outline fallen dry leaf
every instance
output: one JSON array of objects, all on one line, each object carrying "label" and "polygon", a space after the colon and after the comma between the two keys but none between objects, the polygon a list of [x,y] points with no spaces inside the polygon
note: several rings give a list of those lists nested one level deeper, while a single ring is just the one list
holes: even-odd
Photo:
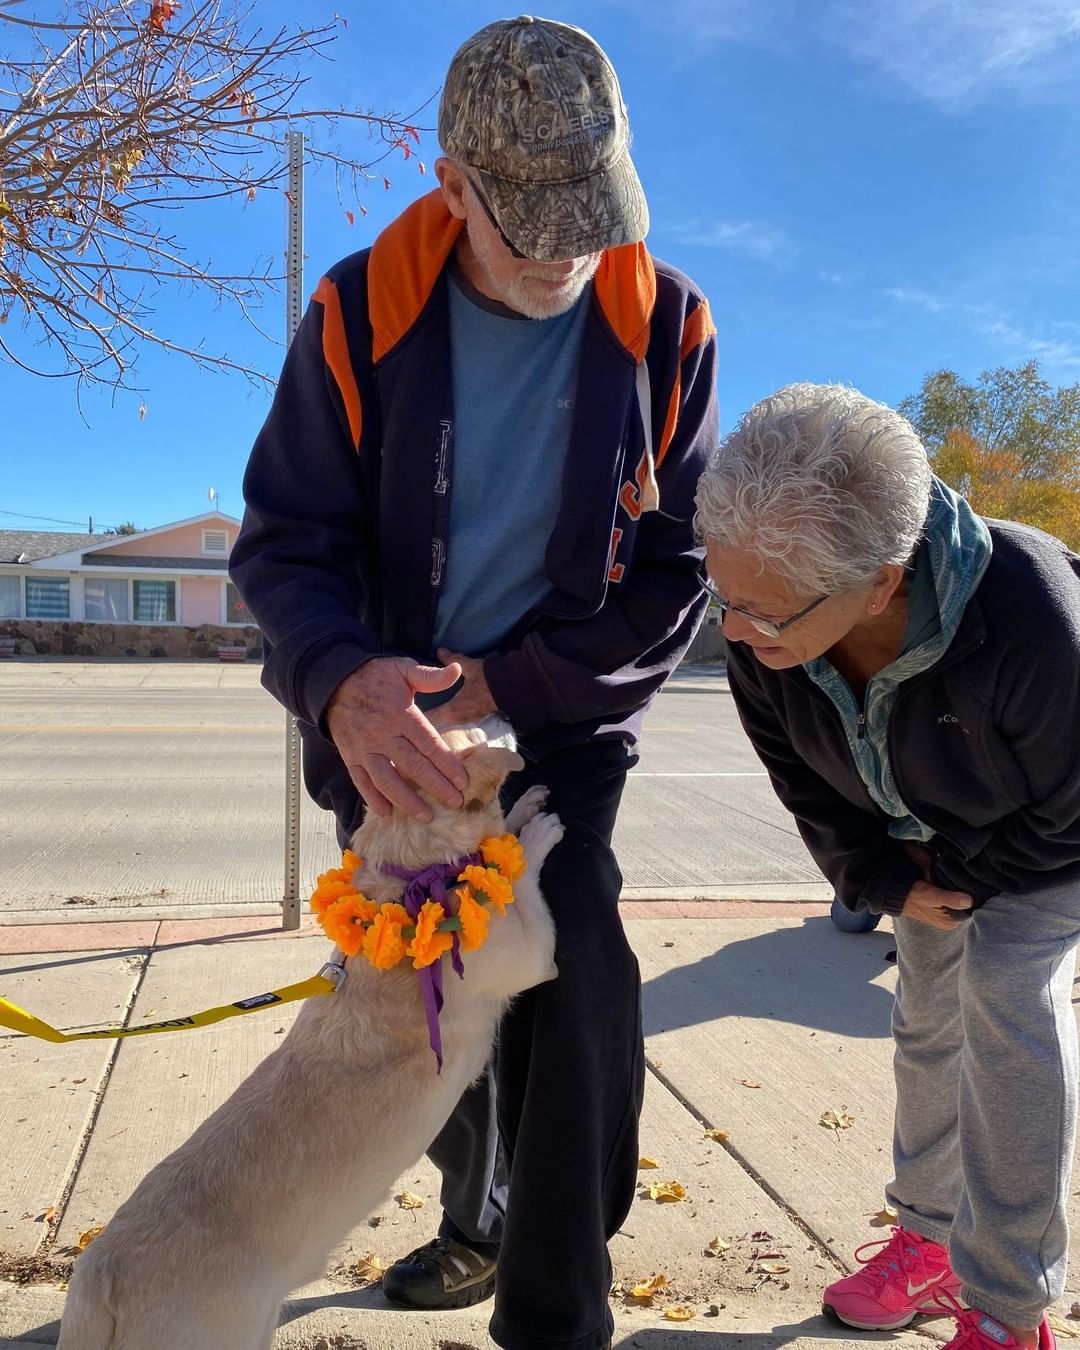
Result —
[{"label": "fallen dry leaf", "polygon": [[638,1169],[643,1170],[658,1169],[660,1165],[658,1161],[648,1156],[640,1156],[638,1163]]},{"label": "fallen dry leaf", "polygon": [[424,1198],[405,1189],[403,1192],[394,1197],[400,1208],[404,1210],[416,1210],[422,1208],[425,1203]]},{"label": "fallen dry leaf", "polygon": [[354,1263],[353,1270],[357,1278],[368,1284],[375,1284],[381,1281],[385,1268],[379,1260],[377,1256],[372,1253],[366,1253]]},{"label": "fallen dry leaf", "polygon": [[821,1126],[838,1132],[852,1127],[855,1122],[855,1118],[847,1112],[846,1108],[841,1108],[839,1112],[831,1109],[824,1112],[819,1122]]},{"label": "fallen dry leaf", "polygon": [[896,1225],[898,1222],[898,1213],[887,1206],[886,1206],[870,1217],[870,1226],[881,1227]]},{"label": "fallen dry leaf", "polygon": [[738,1081],[743,1086],[750,1089],[758,1089],[763,1085],[757,1081],[747,1079],[743,1079]]},{"label": "fallen dry leaf", "polygon": [[51,1206],[43,1211],[38,1217],[38,1221],[45,1223],[47,1225],[51,1225],[55,1223],[57,1219],[57,1211],[55,1207]]},{"label": "fallen dry leaf", "polygon": [[85,1251],[92,1241],[104,1231],[105,1225],[101,1225],[92,1227],[80,1234],[77,1243],[77,1247],[80,1252]]},{"label": "fallen dry leaf", "polygon": [[1075,1319],[1080,1318],[1080,1302],[1073,1302],[1067,1315],[1069,1318],[1073,1318]]},{"label": "fallen dry leaf", "polygon": [[650,1303],[655,1294],[667,1286],[668,1282],[667,1276],[662,1273],[657,1273],[633,1286],[627,1293],[627,1297],[645,1303]]},{"label": "fallen dry leaf", "polygon": [[729,1132],[721,1129],[709,1129],[704,1132],[704,1138],[719,1143],[723,1143],[727,1141],[729,1137]]},{"label": "fallen dry leaf", "polygon": [[661,1183],[654,1183],[649,1186],[649,1194],[651,1199],[658,1202],[671,1202],[685,1200],[687,1193],[685,1187],[676,1181],[670,1181]]},{"label": "fallen dry leaf", "polygon": [[663,1316],[666,1320],[678,1322],[683,1322],[691,1320],[696,1315],[694,1309],[686,1305],[672,1305],[664,1309]]},{"label": "fallen dry leaf", "polygon": [[778,1275],[790,1272],[790,1265],[783,1262],[771,1261],[763,1261],[758,1264],[757,1269],[759,1272],[771,1275]]},{"label": "fallen dry leaf", "polygon": [[703,1255],[709,1257],[715,1257],[720,1255],[729,1250],[732,1244],[718,1236],[714,1236],[703,1250]]}]

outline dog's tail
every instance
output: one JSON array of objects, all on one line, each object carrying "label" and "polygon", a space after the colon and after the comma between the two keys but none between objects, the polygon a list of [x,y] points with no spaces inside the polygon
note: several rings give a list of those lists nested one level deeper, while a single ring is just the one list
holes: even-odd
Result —
[{"label": "dog's tail", "polygon": [[105,1291],[108,1285],[108,1276],[88,1268],[80,1272],[77,1266],[69,1287],[62,1318],[57,1350],[111,1350],[115,1343],[115,1316],[105,1297]]}]

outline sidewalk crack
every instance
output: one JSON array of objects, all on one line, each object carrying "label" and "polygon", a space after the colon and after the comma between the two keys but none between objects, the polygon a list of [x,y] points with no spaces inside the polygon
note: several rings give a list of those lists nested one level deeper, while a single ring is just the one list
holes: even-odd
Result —
[{"label": "sidewalk crack", "polygon": [[[123,1037],[112,1042],[91,1110],[68,1175],[56,1205],[57,1219],[50,1225],[37,1246],[35,1256],[42,1259],[52,1254],[75,1187],[85,1160],[106,1092],[109,1086],[123,1039]],[[119,1025],[125,1028],[129,1026],[131,1017],[148,969],[152,953],[148,950],[142,958],[142,964],[128,997]]]},{"label": "sidewalk crack", "polygon": [[[818,1234],[730,1141],[730,1139],[718,1144],[746,1174],[755,1185],[764,1192],[798,1230],[812,1243],[818,1254],[827,1260],[842,1274],[850,1273],[850,1268],[822,1236]],[[646,1056],[646,1063],[649,1073],[707,1130],[717,1128],[716,1123],[701,1112],[657,1065],[653,1060]]]}]

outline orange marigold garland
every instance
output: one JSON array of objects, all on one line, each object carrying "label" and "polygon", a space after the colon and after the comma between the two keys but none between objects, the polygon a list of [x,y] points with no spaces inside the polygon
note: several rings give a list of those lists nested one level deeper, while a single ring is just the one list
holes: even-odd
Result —
[{"label": "orange marigold garland", "polygon": [[389,970],[408,957],[417,970],[430,966],[452,949],[456,934],[464,951],[476,950],[487,940],[491,907],[503,915],[514,900],[513,882],[523,874],[527,862],[518,837],[508,834],[483,840],[478,848],[483,863],[470,863],[458,874],[457,887],[448,893],[457,897],[457,914],[448,914],[443,906],[430,899],[423,905],[415,923],[400,902],[378,903],[361,894],[354,881],[355,873],[363,867],[363,861],[351,850],[344,851],[341,866],[321,873],[311,897],[312,910],[324,932],[346,956],[363,955],[376,969]]}]

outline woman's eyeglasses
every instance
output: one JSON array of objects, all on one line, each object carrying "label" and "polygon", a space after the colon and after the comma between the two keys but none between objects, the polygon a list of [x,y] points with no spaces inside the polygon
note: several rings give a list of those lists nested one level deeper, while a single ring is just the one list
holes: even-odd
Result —
[{"label": "woman's eyeglasses", "polygon": [[732,611],[743,616],[760,632],[764,635],[776,638],[828,599],[828,595],[821,596],[799,611],[784,620],[776,621],[755,614],[731,603],[717,590],[706,574],[700,577],[701,586],[723,611]]}]

